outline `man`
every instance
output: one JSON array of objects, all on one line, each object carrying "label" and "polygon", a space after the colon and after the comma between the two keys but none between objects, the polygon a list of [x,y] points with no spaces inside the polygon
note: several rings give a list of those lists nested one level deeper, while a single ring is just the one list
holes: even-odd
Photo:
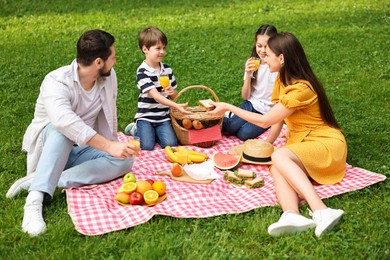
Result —
[{"label": "man", "polygon": [[23,231],[33,236],[39,235],[45,231],[46,227],[42,214],[42,206],[44,199],[51,199],[57,186],[62,188],[79,187],[85,185],[103,183],[119,177],[131,169],[134,161],[134,156],[138,154],[139,148],[130,144],[117,141],[117,116],[116,112],[117,80],[113,67],[115,63],[115,54],[114,37],[108,33],[100,30],[92,30],[84,33],[77,42],[77,58],[70,65],[62,67],[49,73],[44,79],[40,89],[40,93],[36,103],[34,117],[24,136],[22,149],[27,152],[27,176],[20,179],[13,184],[7,193],[7,198],[12,198],[25,188],[29,191],[24,208],[24,214],[22,226]]}]

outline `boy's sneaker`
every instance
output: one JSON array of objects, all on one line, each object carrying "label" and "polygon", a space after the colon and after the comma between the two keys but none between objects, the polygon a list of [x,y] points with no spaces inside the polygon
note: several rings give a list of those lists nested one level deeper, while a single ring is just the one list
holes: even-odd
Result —
[{"label": "boy's sneaker", "polygon": [[127,135],[131,136],[135,136],[136,134],[136,123],[132,122],[133,123],[128,124],[125,129],[124,133]]},{"label": "boy's sneaker", "polygon": [[329,208],[325,209],[317,210],[314,213],[309,210],[309,214],[313,217],[313,219],[316,224],[315,235],[318,237],[322,235],[325,231],[328,231],[332,229],[339,221],[342,217],[344,213],[344,211],[339,209],[334,209]]},{"label": "boy's sneaker", "polygon": [[268,233],[272,236],[279,236],[285,234],[293,234],[299,231],[302,231],[315,227],[315,222],[312,220],[307,218],[302,215],[290,212],[286,211],[288,212],[284,212],[278,222],[271,224],[268,228]]}]

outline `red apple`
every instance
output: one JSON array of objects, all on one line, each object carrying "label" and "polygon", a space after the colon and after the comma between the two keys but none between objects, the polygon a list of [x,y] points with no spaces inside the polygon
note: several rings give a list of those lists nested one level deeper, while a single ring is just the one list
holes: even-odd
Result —
[{"label": "red apple", "polygon": [[135,191],[131,193],[129,197],[129,203],[132,205],[141,205],[144,201],[143,195],[140,193],[136,191]]},{"label": "red apple", "polygon": [[148,179],[145,181],[149,182],[152,186],[154,182],[152,179],[151,179]]}]

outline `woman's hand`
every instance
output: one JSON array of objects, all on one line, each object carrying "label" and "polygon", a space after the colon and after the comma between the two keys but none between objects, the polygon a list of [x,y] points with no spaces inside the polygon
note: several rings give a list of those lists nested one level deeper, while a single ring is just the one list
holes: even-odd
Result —
[{"label": "woman's hand", "polygon": [[210,105],[211,104],[216,107],[212,110],[207,112],[210,114],[222,116],[220,115],[224,115],[225,112],[229,110],[228,108],[228,104],[224,102],[218,102],[210,101]]}]

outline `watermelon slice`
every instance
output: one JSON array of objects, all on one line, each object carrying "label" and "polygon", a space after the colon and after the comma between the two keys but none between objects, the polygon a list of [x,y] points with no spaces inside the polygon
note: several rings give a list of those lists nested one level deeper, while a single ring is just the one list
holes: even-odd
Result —
[{"label": "watermelon slice", "polygon": [[240,162],[241,160],[241,155],[233,154],[226,154],[219,152],[218,152],[213,155],[212,159],[214,166],[220,169],[221,170],[227,170],[235,168]]}]

